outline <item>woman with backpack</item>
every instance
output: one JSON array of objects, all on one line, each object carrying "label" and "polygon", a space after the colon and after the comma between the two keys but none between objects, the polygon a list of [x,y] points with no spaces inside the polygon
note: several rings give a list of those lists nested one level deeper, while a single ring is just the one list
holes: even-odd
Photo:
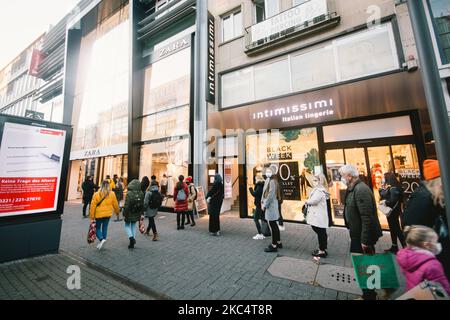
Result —
[{"label": "woman with backpack", "polygon": [[312,252],[313,257],[327,258],[327,229],[329,225],[328,215],[327,198],[331,197],[327,189],[328,184],[326,178],[323,174],[319,174],[312,179],[312,184],[313,188],[307,201],[306,200],[307,210],[306,220],[318,237],[319,249]]},{"label": "woman with backpack", "polygon": [[90,217],[91,221],[95,220],[96,224],[96,236],[100,243],[97,247],[98,250],[101,250],[105,243],[107,238],[107,234],[109,221],[112,216],[114,210],[115,214],[119,214],[119,208],[117,200],[114,192],[111,192],[110,186],[110,182],[105,180],[101,185],[101,189],[95,193],[90,206]]},{"label": "woman with backpack", "polygon": [[[184,181],[184,176],[180,175],[178,179],[179,180],[174,189],[174,197],[175,203],[174,212],[177,213],[177,230],[183,230],[184,228],[186,211],[188,210],[188,196],[189,192],[187,184]],[[181,217],[181,223],[179,222]]]},{"label": "woman with backpack", "polygon": [[195,203],[194,202],[197,198],[197,192],[195,186],[193,182],[193,179],[190,175],[187,179],[186,177],[186,182],[188,186],[189,193],[188,200],[188,204],[187,219],[186,224],[191,224],[191,227],[194,227],[196,224],[194,218]]},{"label": "woman with backpack", "polygon": [[401,214],[401,202],[403,191],[402,185],[393,172],[389,172],[384,174],[384,178],[382,182],[382,187],[379,191],[381,202],[386,206],[392,209],[391,213],[387,217],[388,224],[389,226],[392,244],[390,249],[384,251],[394,253],[395,255],[398,251],[398,242],[399,240],[403,248],[406,247],[405,237],[403,233],[401,228],[399,219]]},{"label": "woman with backpack", "polygon": [[144,194],[141,190],[141,184],[138,179],[134,179],[128,186],[128,192],[126,196],[123,213],[125,220],[125,230],[128,237],[130,241],[128,248],[133,249],[136,243],[136,225],[140,220],[144,213]]},{"label": "woman with backpack", "polygon": [[209,231],[211,235],[216,236],[220,236],[220,216],[221,208],[223,203],[224,195],[224,187],[222,177],[217,173],[214,178],[214,183],[211,189],[207,194],[206,197],[208,205],[209,223]]},{"label": "woman with backpack", "polygon": [[151,182],[149,190],[145,195],[144,205],[145,209],[145,217],[148,218],[149,222],[145,235],[149,236],[150,229],[152,229],[153,237],[152,241],[158,241],[158,235],[155,222],[155,218],[158,212],[158,210],[162,204],[162,196],[159,192],[159,186],[156,180]]}]

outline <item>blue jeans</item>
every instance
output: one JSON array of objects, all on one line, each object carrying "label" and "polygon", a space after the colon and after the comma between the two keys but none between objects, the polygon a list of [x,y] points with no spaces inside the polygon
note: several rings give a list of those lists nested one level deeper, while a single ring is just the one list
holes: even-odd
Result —
[{"label": "blue jeans", "polygon": [[96,219],[96,235],[99,241],[106,240],[107,236],[108,226],[110,219],[111,218],[99,218],[101,219]]},{"label": "blue jeans", "polygon": [[134,239],[136,236],[136,226],[137,222],[125,222],[125,230],[128,237],[129,238],[133,237]]}]

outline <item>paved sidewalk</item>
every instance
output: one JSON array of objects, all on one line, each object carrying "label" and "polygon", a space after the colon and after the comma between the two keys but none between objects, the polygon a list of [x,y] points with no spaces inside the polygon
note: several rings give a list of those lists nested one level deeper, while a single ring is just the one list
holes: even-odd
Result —
[{"label": "paved sidewalk", "polygon": [[[270,243],[270,239],[256,241],[251,238],[257,232],[253,221],[228,214],[221,217],[222,237],[211,237],[208,232],[208,217],[204,217],[197,221],[197,227],[186,226],[185,230],[176,231],[176,218],[174,214],[166,213],[159,213],[156,220],[160,241],[152,243],[151,238],[138,234],[136,249],[132,250],[127,249],[128,241],[124,229],[123,222],[110,222],[108,241],[104,250],[99,252],[94,245],[87,245],[86,238],[89,221],[81,218],[81,204],[67,203],[63,217],[63,225],[61,249],[81,257],[94,264],[118,274],[134,282],[174,299],[265,299],[270,300],[281,299],[320,300],[353,299],[358,296],[274,276],[267,271],[278,255],[311,261],[311,251],[316,249],[317,243],[316,235],[308,225],[286,224],[286,231],[281,233],[284,249],[279,250],[277,254],[263,252],[264,248]],[[331,228],[329,234],[329,258],[323,260],[324,263],[344,267],[351,267],[351,261],[348,253],[349,247],[348,231],[342,228]],[[389,237],[386,233],[377,246],[379,252],[389,247]]]},{"label": "paved sidewalk", "polygon": [[[154,298],[110,277],[104,273],[96,271],[77,261],[63,254],[52,255],[6,263],[0,265],[0,300],[148,300]],[[70,290],[67,285],[69,276],[73,275],[73,270],[67,273],[69,266],[76,266],[80,268],[80,289]],[[72,285],[75,282],[69,281]]]}]

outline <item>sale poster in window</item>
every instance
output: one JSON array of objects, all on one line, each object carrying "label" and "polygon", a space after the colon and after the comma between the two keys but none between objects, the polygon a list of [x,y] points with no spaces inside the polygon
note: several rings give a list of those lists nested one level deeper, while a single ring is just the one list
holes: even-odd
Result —
[{"label": "sale poster in window", "polygon": [[57,205],[66,135],[66,131],[6,122],[4,127],[0,150],[0,217],[57,211]]}]

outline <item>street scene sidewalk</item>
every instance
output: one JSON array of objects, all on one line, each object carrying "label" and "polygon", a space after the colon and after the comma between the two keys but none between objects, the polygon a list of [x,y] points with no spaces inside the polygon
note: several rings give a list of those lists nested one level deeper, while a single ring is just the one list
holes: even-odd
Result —
[{"label": "street scene sidewalk", "polygon": [[[81,219],[81,205],[77,203],[66,203],[61,241],[61,249],[108,271],[120,275],[130,281],[149,288],[153,291],[173,299],[263,299],[272,300],[283,299],[315,300],[356,299],[361,292],[356,286],[349,253],[348,231],[343,228],[331,228],[329,232],[329,258],[322,259],[320,267],[312,262],[311,252],[316,249],[317,243],[316,235],[309,226],[286,223],[286,231],[280,233],[284,248],[275,253],[265,253],[264,249],[270,242],[270,238],[263,240],[252,240],[256,230],[254,223],[251,219],[240,219],[237,214],[228,213],[221,216],[222,237],[211,237],[208,232],[208,216],[198,219],[195,228],[187,225],[184,230],[176,231],[176,215],[169,213],[159,213],[156,222],[160,241],[152,242],[151,238],[138,234],[136,248],[132,250],[128,249],[128,239],[124,230],[124,222],[115,222],[111,219],[107,242],[102,250],[98,251],[95,245],[89,245],[85,242],[90,219]],[[386,233],[378,244],[376,251],[380,252],[389,247],[389,237]],[[345,278],[346,285],[341,285]]]}]

